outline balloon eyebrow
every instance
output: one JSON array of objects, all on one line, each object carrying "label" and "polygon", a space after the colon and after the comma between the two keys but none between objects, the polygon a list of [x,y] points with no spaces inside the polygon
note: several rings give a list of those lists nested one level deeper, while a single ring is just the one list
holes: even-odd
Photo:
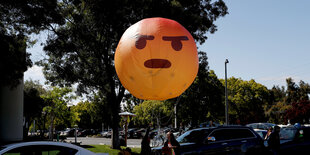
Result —
[{"label": "balloon eyebrow", "polygon": [[161,38],[165,41],[182,41],[180,40],[185,41],[189,40],[187,36],[164,36]]},{"label": "balloon eyebrow", "polygon": [[154,40],[154,36],[152,35],[138,35],[138,38],[142,38],[148,40]]}]

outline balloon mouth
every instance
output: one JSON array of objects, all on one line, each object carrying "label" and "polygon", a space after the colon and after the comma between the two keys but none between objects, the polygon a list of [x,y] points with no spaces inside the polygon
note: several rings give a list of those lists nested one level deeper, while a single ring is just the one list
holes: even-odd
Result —
[{"label": "balloon mouth", "polygon": [[171,62],[169,60],[163,59],[150,59],[144,62],[144,66],[148,68],[170,68],[171,66]]}]

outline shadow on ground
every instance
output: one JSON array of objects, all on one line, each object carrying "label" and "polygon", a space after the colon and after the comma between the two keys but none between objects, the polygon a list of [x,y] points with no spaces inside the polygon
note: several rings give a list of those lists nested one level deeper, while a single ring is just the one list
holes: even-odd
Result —
[{"label": "shadow on ground", "polygon": [[85,148],[95,148],[95,147],[88,145],[80,145],[80,147]]}]

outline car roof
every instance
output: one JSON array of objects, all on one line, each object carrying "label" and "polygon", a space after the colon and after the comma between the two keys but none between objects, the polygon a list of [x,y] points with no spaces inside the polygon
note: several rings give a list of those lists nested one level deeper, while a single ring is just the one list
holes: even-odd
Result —
[{"label": "car roof", "polygon": [[211,127],[204,127],[191,129],[191,131],[194,130],[211,129],[209,130],[220,129],[228,129],[226,128],[232,129],[230,128],[239,129],[253,129],[251,128],[246,126],[236,125],[221,125],[223,126]]},{"label": "car roof", "polygon": [[18,146],[34,145],[51,145],[66,146],[75,148],[79,148],[78,146],[68,143],[60,142],[44,141],[33,141],[29,142],[21,142],[8,144],[3,146],[4,147],[8,147],[15,146],[20,147]]},{"label": "car roof", "polygon": [[60,142],[44,141],[32,141],[30,142],[23,142],[13,143],[1,146],[1,148],[0,153],[1,151],[10,150],[16,148],[25,146],[38,145],[44,145],[59,146],[72,148],[77,150],[81,151],[81,150],[89,152],[91,154],[92,152],[83,148],[79,146],[68,143]]},{"label": "car roof", "polygon": [[265,122],[267,123],[259,122],[261,123],[251,123],[246,125],[254,125],[258,124],[263,125],[269,125],[273,126],[277,125],[273,123],[269,123]]},{"label": "car roof", "polygon": [[253,129],[254,131],[259,132],[267,132],[267,130],[259,129]]}]

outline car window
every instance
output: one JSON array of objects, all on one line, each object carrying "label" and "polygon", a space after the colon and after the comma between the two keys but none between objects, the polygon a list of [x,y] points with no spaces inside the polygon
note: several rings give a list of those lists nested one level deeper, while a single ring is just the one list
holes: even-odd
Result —
[{"label": "car window", "polygon": [[257,129],[258,127],[258,125],[256,124],[251,124],[250,127],[254,128],[252,129]]},{"label": "car window", "polygon": [[231,135],[232,139],[250,138],[256,137],[255,136],[250,130],[246,129],[231,129],[231,132],[230,130],[232,137]]},{"label": "car window", "polygon": [[264,139],[267,133],[266,131],[255,131],[260,137]]},{"label": "car window", "polygon": [[288,127],[290,128],[281,128],[280,131],[279,136],[280,134],[280,139],[283,140],[293,140],[297,132],[297,130],[298,129],[294,128]]},{"label": "car window", "polygon": [[184,133],[184,134],[177,138],[177,141],[180,143],[194,143],[203,142],[204,139],[208,136],[209,132],[209,130],[207,129],[203,129],[199,130],[192,130]]},{"label": "car window", "polygon": [[4,154],[5,155],[30,155],[28,154],[35,155],[73,155],[77,153],[78,151],[78,150],[71,148],[64,147],[60,146],[44,145],[34,145],[30,146],[25,146],[13,149]]},{"label": "car window", "polygon": [[219,129],[221,130],[216,130],[209,136],[215,137],[216,141],[220,141],[229,140],[231,139],[231,135],[228,129]]},{"label": "car window", "polygon": [[268,128],[264,125],[260,124],[259,124],[257,125],[257,129],[261,129],[264,130]]},{"label": "car window", "polygon": [[256,136],[249,130],[247,129],[219,129],[221,130],[216,130],[209,136],[215,137],[216,141],[222,141],[236,139],[248,138],[252,138]]}]

